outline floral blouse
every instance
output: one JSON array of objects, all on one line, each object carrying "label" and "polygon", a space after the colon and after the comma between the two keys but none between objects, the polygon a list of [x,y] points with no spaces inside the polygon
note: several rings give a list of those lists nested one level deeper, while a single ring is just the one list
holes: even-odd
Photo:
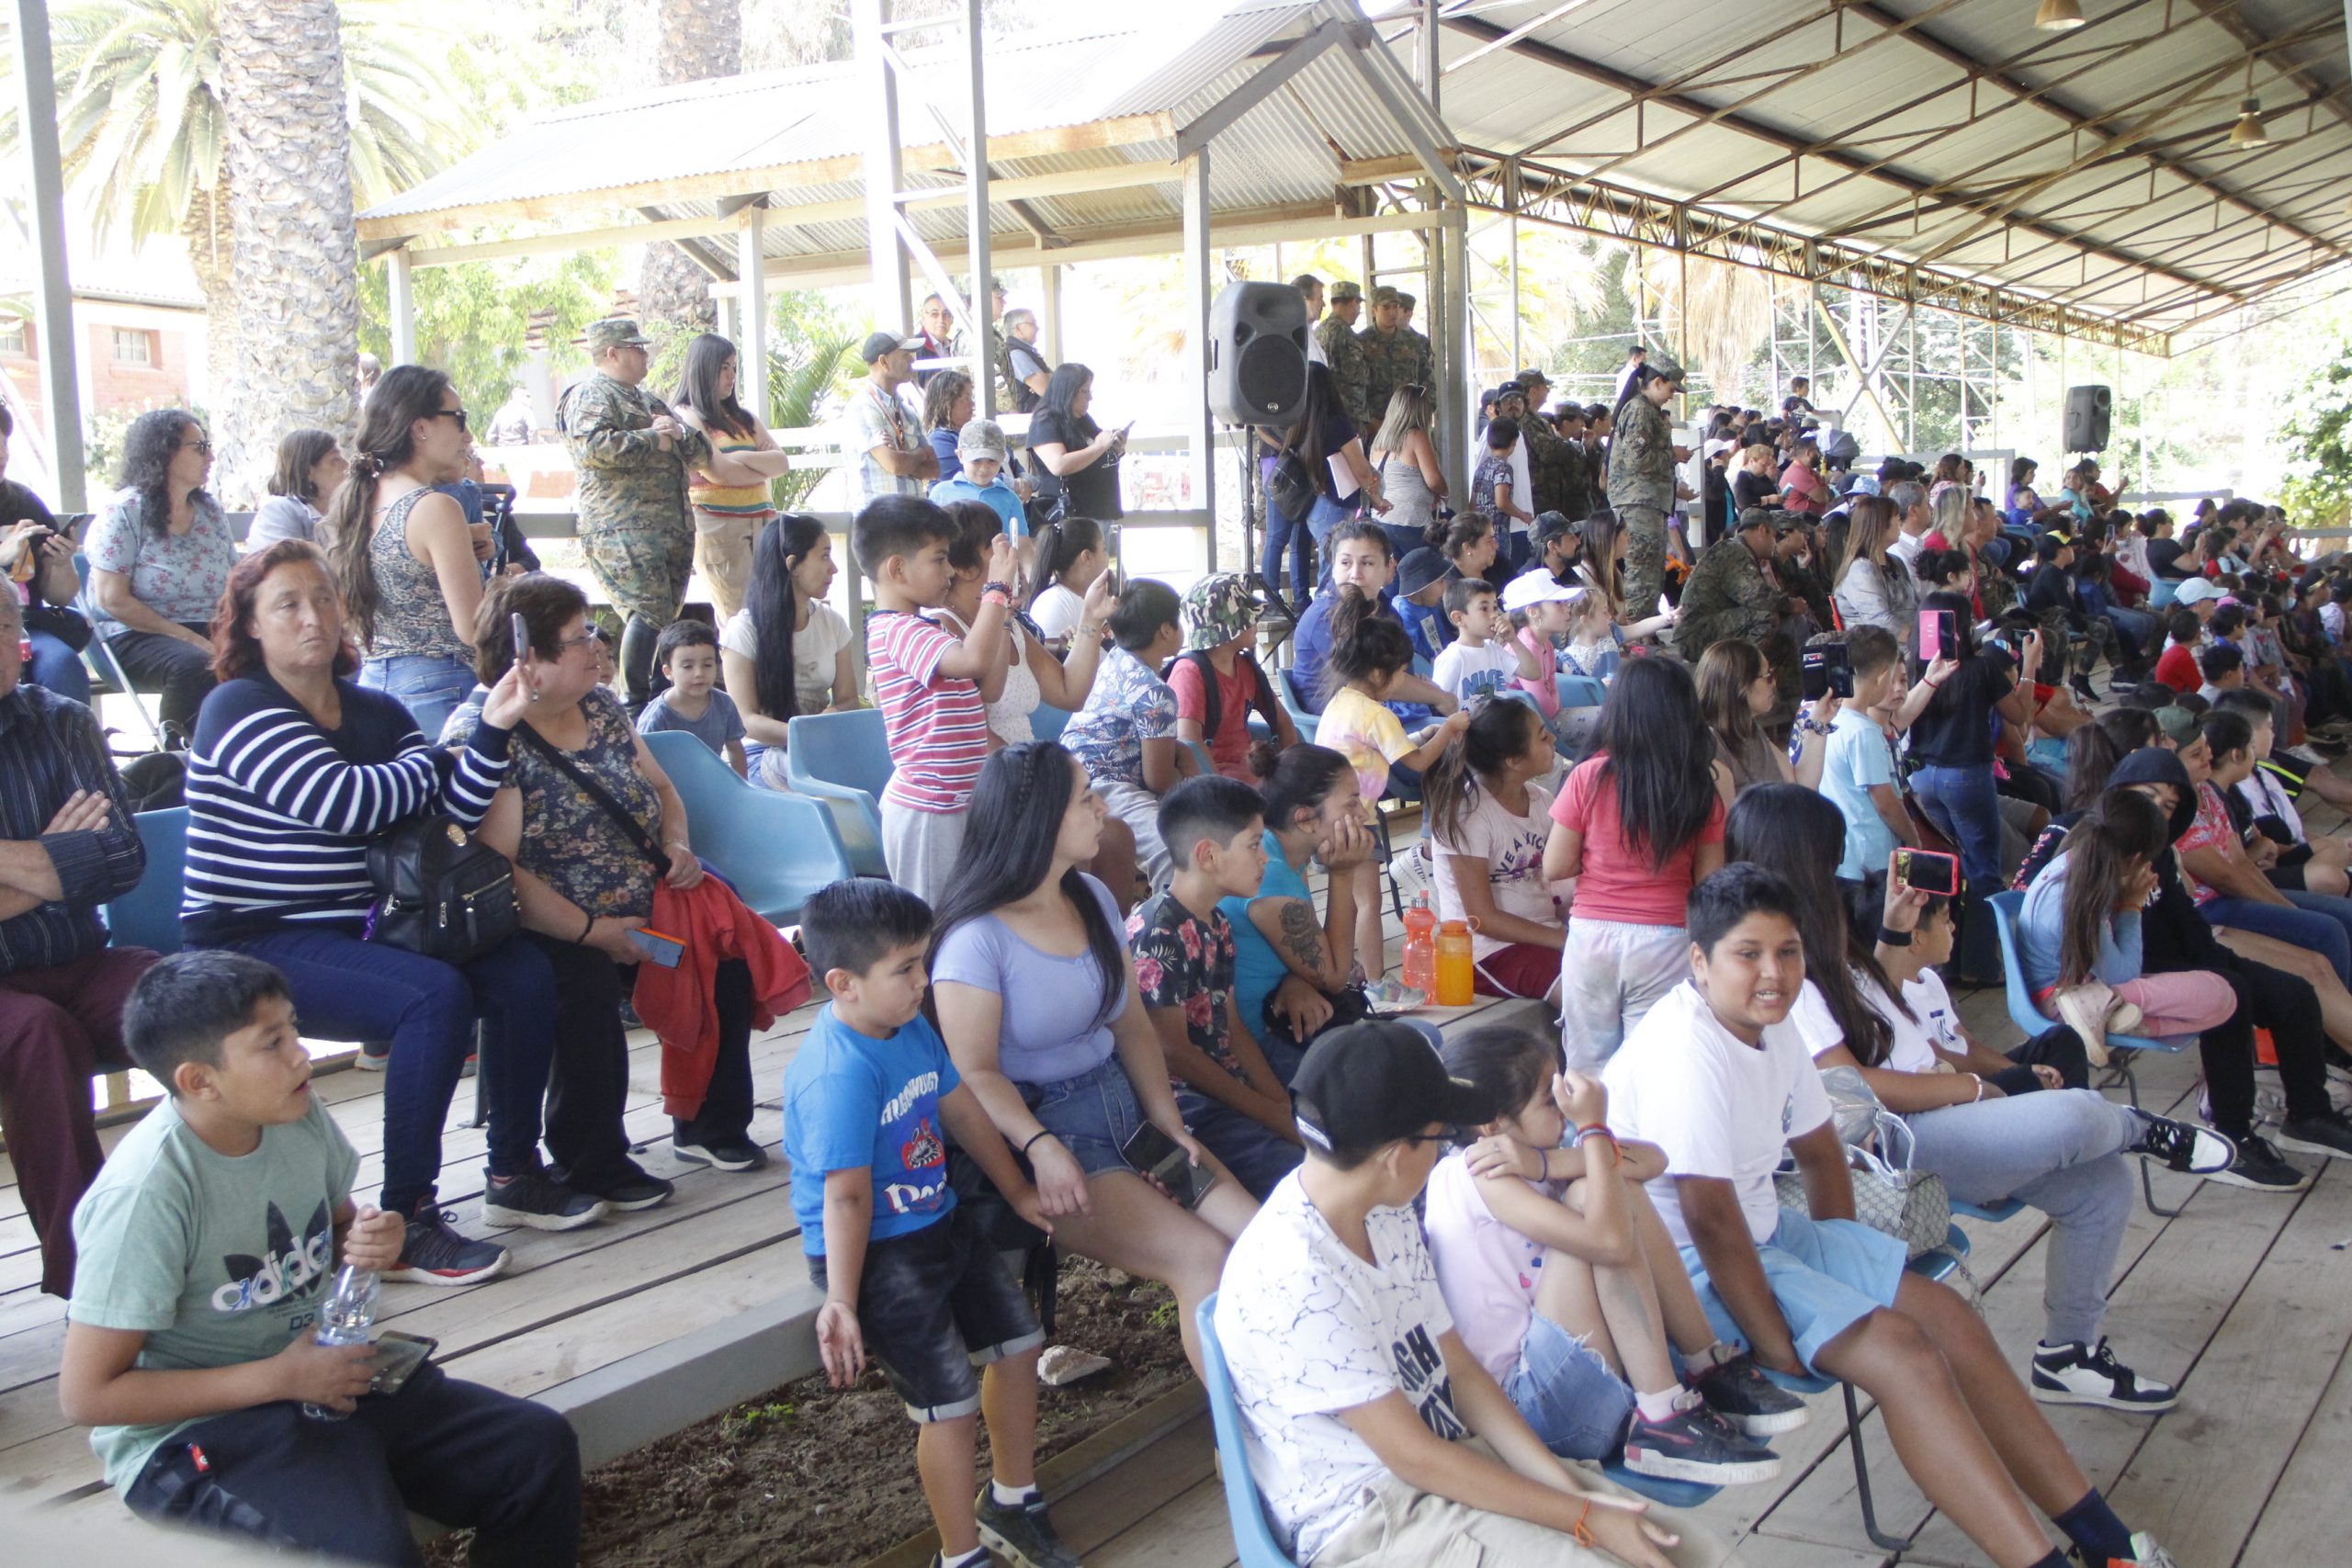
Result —
[{"label": "floral blouse", "polygon": [[[598,917],[649,918],[651,912],[657,874],[645,855],[594,797],[558,768],[518,726],[506,783],[521,791],[522,829],[517,863],[582,909]],[[581,700],[591,735],[586,747],[564,753],[573,766],[597,781],[658,842],[662,837],[662,806],[659,795],[636,768],[637,735],[619,699],[601,686]]]},{"label": "floral blouse", "polygon": [[[185,625],[209,624],[237,559],[237,547],[220,507],[209,495],[199,495],[193,505],[193,524],[187,535],[154,536],[142,525],[143,499],[134,493],[101,515],[85,539],[85,553],[92,570],[114,571],[128,578],[133,597],[163,618]],[[85,594],[84,609],[100,636],[109,637],[128,628],[97,607],[94,594]]]}]

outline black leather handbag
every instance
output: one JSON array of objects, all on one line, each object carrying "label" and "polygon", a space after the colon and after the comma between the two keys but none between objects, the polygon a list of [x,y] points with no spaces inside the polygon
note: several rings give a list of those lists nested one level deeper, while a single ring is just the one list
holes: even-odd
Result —
[{"label": "black leather handbag", "polygon": [[367,858],[370,880],[379,897],[369,917],[366,939],[454,964],[467,964],[514,937],[522,929],[512,863],[502,853],[477,840],[451,818],[426,815],[400,823],[369,842]]}]

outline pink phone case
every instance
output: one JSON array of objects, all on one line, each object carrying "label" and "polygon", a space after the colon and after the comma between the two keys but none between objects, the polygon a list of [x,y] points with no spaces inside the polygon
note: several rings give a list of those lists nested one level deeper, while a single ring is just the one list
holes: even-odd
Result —
[{"label": "pink phone case", "polygon": [[1919,656],[1922,660],[1931,662],[1941,657],[1940,621],[1937,611],[1921,611],[1919,616]]}]

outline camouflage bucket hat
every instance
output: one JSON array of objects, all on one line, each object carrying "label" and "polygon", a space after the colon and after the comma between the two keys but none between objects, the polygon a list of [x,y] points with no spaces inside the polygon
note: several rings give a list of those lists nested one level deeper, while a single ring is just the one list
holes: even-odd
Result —
[{"label": "camouflage bucket hat", "polygon": [[1224,643],[1257,624],[1261,608],[1245,578],[1236,574],[1217,574],[1203,578],[1188,592],[1182,603],[1182,613],[1185,651],[1207,650]]}]

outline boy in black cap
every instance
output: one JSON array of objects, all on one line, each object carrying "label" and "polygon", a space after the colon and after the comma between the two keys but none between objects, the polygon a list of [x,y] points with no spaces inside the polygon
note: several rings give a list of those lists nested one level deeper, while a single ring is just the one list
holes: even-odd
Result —
[{"label": "boy in black cap", "polygon": [[1494,1562],[1515,1564],[1625,1564],[1664,1568],[1679,1538],[1639,1517],[1646,1506],[1592,1489],[1545,1449],[1493,1379],[1456,1336],[1412,1208],[1446,1144],[1500,1109],[1469,1082],[1451,1077],[1425,1035],[1400,1024],[1367,1021],[1328,1032],[1309,1049],[1292,1083],[1306,1160],[1275,1188],[1230,1252],[1214,1319],[1252,1444],[1250,1472],[1290,1556],[1320,1568],[1415,1568],[1442,1559],[1466,1536]]}]

